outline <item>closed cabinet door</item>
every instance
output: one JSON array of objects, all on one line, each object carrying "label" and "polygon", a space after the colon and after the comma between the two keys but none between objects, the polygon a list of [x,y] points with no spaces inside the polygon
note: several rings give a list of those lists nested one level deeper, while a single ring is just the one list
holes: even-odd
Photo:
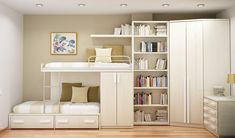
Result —
[{"label": "closed cabinet door", "polygon": [[101,126],[115,126],[116,124],[116,83],[117,79],[116,77],[116,73],[101,73],[100,80],[101,78],[100,84],[101,106]]},{"label": "closed cabinet door", "polygon": [[117,73],[117,125],[120,126],[133,126],[133,73]]},{"label": "closed cabinet door", "polygon": [[194,22],[188,22],[187,25],[187,76],[187,123],[194,124],[203,124],[203,51],[202,30],[202,22],[200,21],[196,21]]},{"label": "closed cabinet door", "polygon": [[173,123],[186,123],[186,72],[186,23],[184,22],[171,22],[170,25],[170,122]]}]

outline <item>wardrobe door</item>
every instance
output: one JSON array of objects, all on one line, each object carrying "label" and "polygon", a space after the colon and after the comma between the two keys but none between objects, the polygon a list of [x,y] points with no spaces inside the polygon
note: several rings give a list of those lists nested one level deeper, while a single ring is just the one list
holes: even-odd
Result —
[{"label": "wardrobe door", "polygon": [[117,125],[120,126],[133,126],[133,89],[133,73],[128,73],[129,72],[125,73],[117,73]]},{"label": "wardrobe door", "polygon": [[193,22],[187,22],[187,73],[187,123],[194,124],[203,124],[203,51],[202,30],[202,22],[200,21],[197,21]]},{"label": "wardrobe door", "polygon": [[175,123],[186,123],[186,23],[184,22],[171,22],[170,25],[170,94],[170,121],[172,124]]},{"label": "wardrobe door", "polygon": [[100,85],[100,92],[101,98],[100,103],[101,101],[101,125],[102,127],[109,126],[116,126],[116,73],[101,73],[100,80],[101,78]]},{"label": "wardrobe door", "polygon": [[230,95],[230,86],[227,82],[227,74],[230,73],[230,37],[229,20],[223,19],[215,19],[211,20],[203,21],[204,40],[204,87],[205,95],[213,95],[213,87],[216,86],[221,86],[225,88],[225,93],[226,95]]}]

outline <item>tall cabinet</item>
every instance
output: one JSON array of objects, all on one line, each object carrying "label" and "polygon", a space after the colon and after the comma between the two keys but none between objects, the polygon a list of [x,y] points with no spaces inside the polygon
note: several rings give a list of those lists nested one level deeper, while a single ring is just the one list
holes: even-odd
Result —
[{"label": "tall cabinet", "polygon": [[[226,74],[230,72],[229,61],[229,51],[229,34],[227,31],[229,27],[227,20],[213,19],[215,20],[201,20],[179,21],[171,21],[170,26],[170,87],[171,94],[170,97],[170,120],[171,124],[199,126],[203,126],[203,95],[213,95],[213,86],[219,85],[225,87],[226,91],[230,88],[226,83]],[[221,54],[226,57],[218,58]],[[224,43],[221,46],[221,40]],[[220,61],[223,60],[224,62]]]},{"label": "tall cabinet", "polygon": [[101,127],[105,128],[106,127],[132,127],[133,125],[133,78],[133,73],[131,72],[102,72],[100,77],[101,79],[100,84],[101,82]]}]

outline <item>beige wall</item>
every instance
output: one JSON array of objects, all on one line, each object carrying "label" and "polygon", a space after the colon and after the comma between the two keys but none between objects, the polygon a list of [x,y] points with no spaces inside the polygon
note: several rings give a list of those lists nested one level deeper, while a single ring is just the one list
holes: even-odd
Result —
[{"label": "beige wall", "polygon": [[[23,100],[38,100],[42,99],[42,74],[40,71],[40,63],[46,63],[56,61],[86,61],[86,56],[85,52],[88,47],[96,47],[106,43],[118,43],[126,45],[130,45],[130,40],[125,40],[99,39],[90,38],[90,34],[95,33],[113,33],[113,28],[119,26],[123,23],[131,23],[131,15],[99,16],[93,16],[89,15],[83,16],[77,15],[79,16],[30,16],[24,16],[24,66],[24,83],[23,87],[24,93]],[[60,56],[50,55],[50,32],[78,32],[78,54],[75,56]],[[126,46],[126,51],[130,51],[130,46]]]}]

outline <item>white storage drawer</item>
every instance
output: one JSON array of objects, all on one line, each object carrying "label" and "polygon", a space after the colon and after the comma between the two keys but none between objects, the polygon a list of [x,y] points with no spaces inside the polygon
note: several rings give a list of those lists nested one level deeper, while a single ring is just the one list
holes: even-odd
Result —
[{"label": "white storage drawer", "polygon": [[98,128],[99,124],[98,121],[98,115],[96,116],[87,116],[83,115],[85,116],[56,116],[55,119],[56,123],[54,124],[56,124],[55,128]]},{"label": "white storage drawer", "polygon": [[216,110],[217,110],[217,102],[214,101],[206,98],[205,97],[204,102],[205,105],[210,107]]},{"label": "white storage drawer", "polygon": [[55,127],[52,125],[54,124],[53,121],[53,116],[40,116],[36,115],[34,116],[30,116],[24,115],[26,116],[11,115],[10,118],[10,128],[51,128]]}]

